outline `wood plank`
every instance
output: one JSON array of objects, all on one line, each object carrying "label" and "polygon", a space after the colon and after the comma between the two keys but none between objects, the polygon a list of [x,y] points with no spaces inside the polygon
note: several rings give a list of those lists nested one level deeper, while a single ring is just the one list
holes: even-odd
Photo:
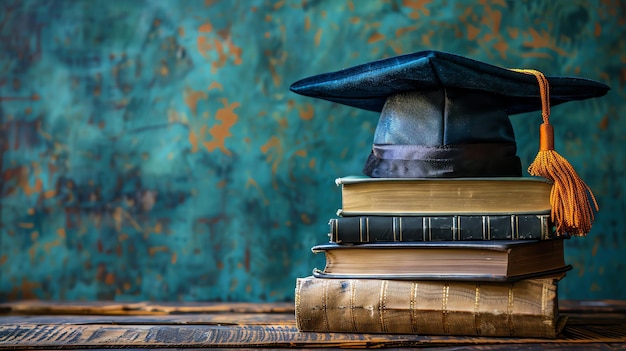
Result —
[{"label": "wood plank", "polygon": [[80,348],[103,347],[225,347],[296,346],[339,346],[345,343],[364,346],[370,343],[409,341],[407,336],[384,337],[363,335],[345,335],[300,333],[292,326],[274,325],[270,327],[258,326],[171,326],[142,326],[88,325],[43,325],[33,326],[5,325],[0,328],[0,347],[9,348],[15,347],[28,348],[54,348],[67,347]]},{"label": "wood plank", "polygon": [[[205,302],[129,302],[99,301],[54,302],[35,300],[23,300],[10,302],[0,303],[0,315],[7,314],[21,314],[34,315],[57,314],[94,315],[156,315],[163,314],[237,312],[242,313],[294,313],[294,302],[254,303],[237,302],[233,303]],[[564,313],[611,312],[626,313],[626,300],[563,300],[559,302],[560,311]]]},{"label": "wood plank", "polygon": [[564,307],[570,319],[561,336],[555,339],[511,338],[493,338],[442,336],[331,333],[303,333],[296,330],[292,303],[273,303],[261,304],[239,303],[122,303],[95,302],[60,303],[24,301],[0,304],[0,349],[100,349],[123,348],[238,348],[242,347],[309,348],[430,347],[446,347],[494,350],[503,348],[513,350],[567,349],[582,350],[603,350],[626,349],[626,315],[620,303],[572,303]]},{"label": "wood plank", "polygon": [[593,344],[626,343],[626,324],[576,326],[567,326],[559,339],[462,337],[452,336],[384,335],[340,333],[308,333],[298,332],[294,325],[268,322],[264,325],[201,325],[197,324],[183,325],[128,325],[106,324],[75,324],[1,323],[0,328],[0,349],[17,348],[37,348],[54,349],[58,348],[141,347],[145,348],[154,347],[288,347],[371,347],[434,346],[496,344],[504,344],[511,345],[533,343],[542,344]]},{"label": "wood plank", "polygon": [[566,313],[593,312],[615,312],[626,313],[626,300],[612,300],[609,299],[605,300],[559,300],[559,310]]},{"label": "wood plank", "polygon": [[135,302],[124,303],[105,301],[67,302],[54,302],[34,300],[25,300],[10,302],[0,303],[0,314],[24,314],[33,315],[56,314],[95,315],[151,315],[185,313],[225,313],[229,312],[244,313],[294,313],[294,302],[262,303],[230,302],[229,303],[209,302]]},{"label": "wood plank", "polygon": [[104,324],[127,325],[165,325],[186,324],[209,325],[207,324],[220,325],[262,325],[277,324],[295,326],[294,314],[274,313],[231,313],[197,314],[193,314],[151,315],[36,315],[18,315],[0,316],[0,324],[31,325],[38,325],[42,324],[53,325],[63,324],[67,325]]}]

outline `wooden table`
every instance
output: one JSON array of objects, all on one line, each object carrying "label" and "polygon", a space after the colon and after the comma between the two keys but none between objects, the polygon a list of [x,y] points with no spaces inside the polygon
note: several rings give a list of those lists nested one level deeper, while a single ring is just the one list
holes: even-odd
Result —
[{"label": "wooden table", "polygon": [[466,350],[472,349],[487,350],[537,350],[541,349],[604,350],[626,349],[626,301],[560,301],[561,313],[569,315],[569,322],[558,339],[537,339],[375,334],[306,333],[298,332],[295,326],[293,303],[128,303],[98,302],[54,303],[35,301],[23,301],[0,304],[0,349],[111,349],[134,348],[366,348],[418,348]]}]

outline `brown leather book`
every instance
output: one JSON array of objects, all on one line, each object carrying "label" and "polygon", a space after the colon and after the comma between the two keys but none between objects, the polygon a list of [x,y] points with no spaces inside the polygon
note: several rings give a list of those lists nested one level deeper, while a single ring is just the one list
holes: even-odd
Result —
[{"label": "brown leather book", "polygon": [[523,280],[512,283],[495,282],[425,281],[362,279],[328,279],[312,277],[298,278],[296,283],[295,300],[295,313],[297,326],[300,331],[321,332],[374,333],[437,335],[520,337],[555,338],[563,328],[566,318],[559,316],[557,284],[562,275]]},{"label": "brown leather book", "polygon": [[525,279],[536,276],[545,276],[548,272],[565,271],[572,268],[565,263],[563,238],[545,240],[487,241],[467,241],[384,243],[345,245],[329,243],[312,247],[313,253],[323,253],[326,259],[325,268],[314,270],[314,275],[327,278],[367,278],[421,280],[439,280],[508,281]]}]

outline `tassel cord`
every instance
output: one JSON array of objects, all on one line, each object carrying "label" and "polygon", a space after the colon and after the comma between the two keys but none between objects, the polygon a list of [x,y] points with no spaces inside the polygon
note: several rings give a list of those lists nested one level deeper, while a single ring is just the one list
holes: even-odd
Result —
[{"label": "tassel cord", "polygon": [[553,129],[549,122],[550,111],[549,84],[547,79],[541,72],[534,70],[514,69],[514,71],[535,76],[539,85],[542,109],[542,115],[543,123],[540,129],[540,149],[536,158],[528,169],[530,175],[543,177],[553,182],[550,198],[552,219],[556,226],[557,234],[564,235],[568,234],[582,236],[588,233],[594,220],[594,210],[599,211],[597,202],[591,190],[578,175],[569,162],[554,150],[554,134]]}]

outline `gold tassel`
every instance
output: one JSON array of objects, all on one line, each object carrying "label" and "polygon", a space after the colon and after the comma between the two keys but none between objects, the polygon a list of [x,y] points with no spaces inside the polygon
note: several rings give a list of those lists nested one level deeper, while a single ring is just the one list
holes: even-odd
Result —
[{"label": "gold tassel", "polygon": [[542,105],[542,111],[543,123],[540,128],[540,149],[533,163],[529,166],[528,171],[532,176],[540,176],[553,182],[550,200],[552,210],[551,214],[558,235],[564,235],[583,236],[589,233],[594,219],[594,212],[599,210],[596,200],[591,190],[578,175],[568,161],[554,150],[554,133],[553,128],[549,121],[550,110],[549,89],[549,83],[543,74],[539,71],[527,69],[512,69],[517,72],[534,75],[538,80]]}]

